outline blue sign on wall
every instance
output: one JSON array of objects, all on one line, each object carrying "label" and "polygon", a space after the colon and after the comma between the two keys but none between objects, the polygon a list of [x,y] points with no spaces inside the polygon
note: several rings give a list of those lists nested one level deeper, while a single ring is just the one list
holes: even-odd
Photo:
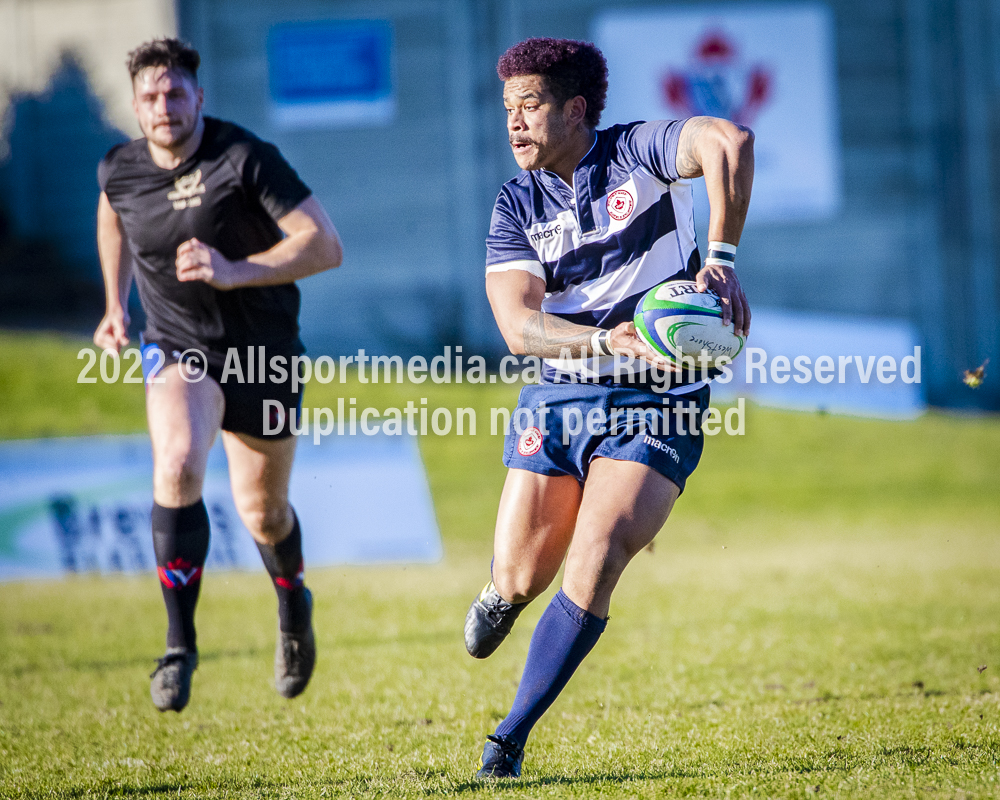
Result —
[{"label": "blue sign on wall", "polygon": [[392,67],[392,28],[388,22],[375,20],[350,20],[303,23],[284,23],[271,29],[268,40],[268,56],[272,114],[276,124],[286,127],[315,127],[349,125],[388,124],[396,114]]}]

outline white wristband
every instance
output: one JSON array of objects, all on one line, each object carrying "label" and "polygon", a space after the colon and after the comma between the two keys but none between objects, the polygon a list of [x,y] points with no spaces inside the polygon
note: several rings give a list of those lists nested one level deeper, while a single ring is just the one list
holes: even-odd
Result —
[{"label": "white wristband", "polygon": [[603,329],[599,329],[591,336],[591,350],[597,356],[609,356],[614,354],[609,342],[610,332]]},{"label": "white wristband", "polygon": [[708,244],[708,255],[705,261],[705,266],[721,266],[734,268],[735,264],[735,260],[736,246],[728,243],[717,241],[710,241]]}]

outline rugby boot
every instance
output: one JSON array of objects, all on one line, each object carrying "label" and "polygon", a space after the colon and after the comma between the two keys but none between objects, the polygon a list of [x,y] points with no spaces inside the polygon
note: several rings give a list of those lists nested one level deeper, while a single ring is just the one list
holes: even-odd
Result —
[{"label": "rugby boot", "polygon": [[506,601],[500,596],[491,579],[471,605],[465,621],[464,634],[467,651],[475,658],[483,659],[492,654],[509,634],[515,621],[528,602],[513,604]]},{"label": "rugby boot", "polygon": [[289,633],[280,631],[276,650],[274,668],[276,690],[284,697],[290,699],[296,697],[304,691],[309,681],[315,665],[316,651],[312,617],[313,602],[310,589],[304,589],[309,616],[308,628],[303,633]]},{"label": "rugby boot", "polygon": [[162,712],[173,710],[179,713],[189,701],[192,674],[198,665],[198,653],[182,647],[167,648],[165,656],[157,660],[158,666],[151,675],[150,693],[155,706]]},{"label": "rugby boot", "polygon": [[520,778],[524,749],[511,738],[490,734],[480,761],[480,768],[475,776],[478,779]]}]

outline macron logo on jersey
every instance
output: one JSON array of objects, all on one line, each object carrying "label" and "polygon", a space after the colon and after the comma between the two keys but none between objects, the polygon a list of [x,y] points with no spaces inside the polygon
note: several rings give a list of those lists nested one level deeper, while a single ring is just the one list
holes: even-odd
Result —
[{"label": "macron logo on jersey", "polygon": [[572,211],[561,211],[554,220],[544,220],[537,222],[525,231],[530,242],[542,263],[555,262],[568,252],[572,252],[580,243],[576,218]]},{"label": "macron logo on jersey", "polygon": [[563,225],[561,223],[557,223],[553,226],[544,227],[531,233],[530,236],[531,241],[536,244],[543,241],[548,240],[562,233],[563,229]]}]

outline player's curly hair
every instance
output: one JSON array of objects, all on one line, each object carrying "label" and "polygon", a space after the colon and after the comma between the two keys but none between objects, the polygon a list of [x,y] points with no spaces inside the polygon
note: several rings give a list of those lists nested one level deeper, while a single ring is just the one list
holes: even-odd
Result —
[{"label": "player's curly hair", "polygon": [[549,89],[561,105],[579,95],[585,99],[587,104],[585,119],[590,126],[596,128],[606,104],[608,81],[607,63],[601,51],[594,45],[588,42],[566,39],[544,38],[529,38],[509,48],[500,58],[497,65],[497,71],[501,80],[505,81],[515,76],[538,75],[545,77]]},{"label": "player's curly hair", "polygon": [[196,50],[186,43],[174,38],[161,38],[144,43],[129,53],[127,64],[130,76],[133,81],[140,72],[151,67],[165,67],[170,70],[180,70],[186,73],[197,83],[197,71],[200,65],[200,55]]}]

